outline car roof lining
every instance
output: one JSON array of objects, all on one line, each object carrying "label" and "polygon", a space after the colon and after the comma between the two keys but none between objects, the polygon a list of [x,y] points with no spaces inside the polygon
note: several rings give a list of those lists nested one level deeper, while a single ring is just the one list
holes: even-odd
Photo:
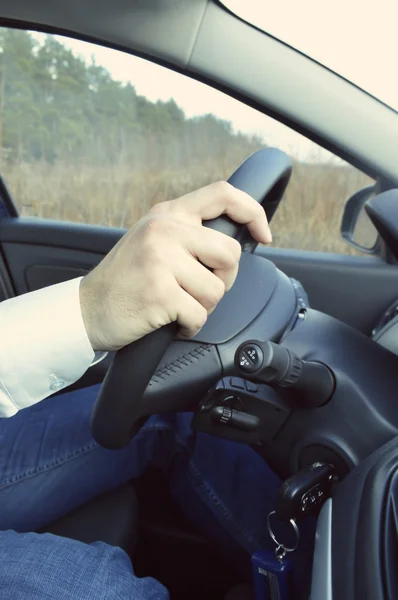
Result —
[{"label": "car roof lining", "polygon": [[379,175],[395,185],[398,181],[398,162],[394,158],[398,152],[398,121],[396,113],[352,84],[292,48],[239,19],[214,0],[63,0],[36,0],[33,4],[22,0],[3,0],[0,9],[0,24],[60,33],[127,51],[155,61],[210,84],[276,118],[375,177]]}]

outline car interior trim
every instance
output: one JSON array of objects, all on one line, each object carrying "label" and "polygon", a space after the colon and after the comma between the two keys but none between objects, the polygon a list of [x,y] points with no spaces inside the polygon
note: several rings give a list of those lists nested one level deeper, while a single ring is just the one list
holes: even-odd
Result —
[{"label": "car interior trim", "polygon": [[332,499],[328,499],[322,508],[317,522],[313,568],[311,591],[311,600],[332,600]]}]

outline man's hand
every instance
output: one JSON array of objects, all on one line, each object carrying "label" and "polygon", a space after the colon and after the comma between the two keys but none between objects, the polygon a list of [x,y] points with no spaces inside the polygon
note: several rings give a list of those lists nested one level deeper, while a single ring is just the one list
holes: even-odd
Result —
[{"label": "man's hand", "polygon": [[161,203],[152,208],[148,215],[136,223],[94,270],[82,279],[80,286],[80,299],[83,318],[88,336],[94,350],[114,351],[173,321],[178,321],[181,335],[188,337],[194,336],[205,323],[208,315],[234,283],[237,273],[241,250],[239,242],[223,234],[202,226],[202,220],[208,220],[226,214],[235,221],[247,225],[253,237],[261,243],[270,243],[272,238],[263,208],[249,196],[225,182],[218,182],[173,201]]}]

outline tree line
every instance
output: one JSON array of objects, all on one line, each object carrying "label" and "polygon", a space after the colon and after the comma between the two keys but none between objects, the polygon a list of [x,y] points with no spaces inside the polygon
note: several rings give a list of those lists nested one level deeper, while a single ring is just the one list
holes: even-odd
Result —
[{"label": "tree line", "polygon": [[174,100],[153,102],[138,94],[133,85],[115,80],[107,70],[93,61],[88,63],[49,34],[40,44],[28,31],[0,28],[0,147],[10,161],[76,162],[83,158],[86,163],[97,165],[119,162],[136,166],[183,168],[204,161],[222,161],[228,154],[228,162],[235,156],[249,155],[263,144],[260,138],[234,132],[231,123],[209,114],[188,119]]}]

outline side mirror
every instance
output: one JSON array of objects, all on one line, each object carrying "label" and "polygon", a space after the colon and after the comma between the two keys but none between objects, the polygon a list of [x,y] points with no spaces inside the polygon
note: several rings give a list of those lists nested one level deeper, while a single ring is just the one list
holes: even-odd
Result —
[{"label": "side mirror", "polygon": [[377,231],[367,214],[364,207],[366,202],[371,199],[377,194],[376,185],[372,185],[360,190],[350,197],[345,206],[341,226],[341,237],[349,244],[353,247],[362,252],[370,254],[377,254],[379,250],[379,236]]}]

